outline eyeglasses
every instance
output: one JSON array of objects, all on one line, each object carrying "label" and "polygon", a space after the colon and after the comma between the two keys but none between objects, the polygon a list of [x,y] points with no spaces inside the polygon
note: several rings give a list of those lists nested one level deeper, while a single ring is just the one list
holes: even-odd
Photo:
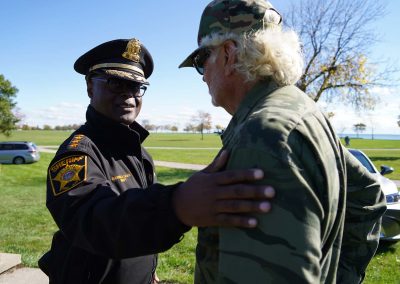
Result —
[{"label": "eyeglasses", "polygon": [[195,56],[193,60],[194,66],[199,74],[202,75],[204,75],[204,65],[206,61],[209,57],[211,55],[212,49],[208,47],[206,47],[201,49],[200,49],[196,56]]},{"label": "eyeglasses", "polygon": [[131,91],[134,95],[134,97],[143,97],[147,89],[147,87],[139,83],[127,80],[125,80],[113,77],[104,78],[102,77],[93,77],[90,79],[101,81],[106,83],[107,87],[111,92],[121,94],[119,93],[129,92]]}]

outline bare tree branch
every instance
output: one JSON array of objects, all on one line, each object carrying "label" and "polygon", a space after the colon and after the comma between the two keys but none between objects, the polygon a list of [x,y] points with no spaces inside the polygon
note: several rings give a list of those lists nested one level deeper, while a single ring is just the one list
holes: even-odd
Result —
[{"label": "bare tree branch", "polygon": [[378,100],[369,93],[370,88],[381,86],[389,87],[395,85],[393,75],[399,71],[397,67],[391,66],[384,62],[372,62],[370,58],[371,48],[379,39],[374,28],[377,21],[385,15],[385,5],[384,0],[300,0],[292,2],[289,17],[285,20],[285,24],[297,31],[302,41],[305,60],[305,67],[304,72],[297,84],[300,89],[304,91],[316,101],[322,98],[327,100],[340,99],[351,103],[355,109],[372,109]]}]

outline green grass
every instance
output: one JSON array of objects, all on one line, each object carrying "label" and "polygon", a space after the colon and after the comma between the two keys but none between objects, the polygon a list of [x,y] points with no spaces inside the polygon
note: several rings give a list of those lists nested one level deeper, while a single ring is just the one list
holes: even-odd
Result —
[{"label": "green grass", "polygon": [[0,134],[0,141],[32,141],[38,145],[59,145],[67,138],[71,135],[72,131],[62,131],[40,130],[30,130],[28,131],[13,131],[9,137]]},{"label": "green grass", "polygon": [[[45,188],[46,170],[53,154],[42,153],[40,162],[28,165],[0,165],[0,251],[5,252],[22,254],[23,265],[36,267],[38,258],[49,249],[53,233],[56,231],[56,227],[50,215],[45,207]],[[160,254],[158,274],[163,283],[193,283],[194,255],[197,233],[197,229],[192,229],[180,243],[167,252]],[[365,283],[399,283],[400,275],[400,243],[389,247],[381,247],[369,266]],[[360,140],[352,139],[351,143],[353,148],[370,149],[387,149],[385,150],[364,150],[378,168],[382,163],[398,169],[387,177],[400,180],[400,150],[388,150],[399,147],[400,141]],[[202,141],[199,134],[152,134],[150,139],[146,140],[146,145],[152,147],[220,148],[219,136],[213,134],[205,135]],[[155,160],[161,160],[200,164],[207,164],[211,161],[218,151],[217,149],[198,150],[194,149],[181,150],[169,149],[148,149]],[[39,145],[56,145],[62,142],[71,133],[64,131],[17,131],[9,140],[27,140],[34,141]],[[169,184],[184,180],[191,175],[192,171],[157,167],[157,174],[159,182]],[[356,142],[364,142],[356,147]]]},{"label": "green grass", "polygon": [[177,149],[167,149],[169,150],[161,149],[147,149],[152,156],[154,160],[163,161],[176,162],[194,164],[201,164],[206,165],[210,163],[218,153],[218,150],[207,149],[203,150]]},{"label": "green grass", "polygon": [[[200,134],[187,133],[179,134],[151,133],[144,143],[144,146],[156,147],[184,147],[188,148],[199,147],[205,148],[210,147],[222,147],[220,136],[213,134],[204,134],[204,139],[202,140]],[[73,132],[69,131],[39,130],[30,130],[28,131],[13,131],[10,137],[0,134],[0,141],[32,141],[39,145],[59,145]]]},{"label": "green grass", "polygon": [[389,245],[381,244],[377,252],[374,257],[371,261],[367,269],[365,281],[362,283],[369,284],[400,284],[400,242],[396,243],[398,244],[387,246]]},{"label": "green grass", "polygon": [[175,134],[163,133],[153,133],[145,140],[144,145],[146,147],[155,147],[153,146],[162,147],[182,147],[191,148],[195,147],[208,148],[220,148],[222,145],[220,137],[216,134],[204,134],[202,141],[201,134],[185,133],[181,134],[179,133]]},{"label": "green grass", "polygon": [[42,158],[38,163],[25,165],[0,165],[0,192],[1,196],[0,203],[0,251],[5,252],[21,254],[23,263],[29,266],[35,266],[38,259],[47,248],[48,250],[52,235],[52,233],[57,229],[45,206],[46,194],[45,184],[46,176],[46,169],[52,157],[52,154],[42,154]]},{"label": "green grass", "polygon": [[371,160],[379,171],[381,166],[382,165],[386,165],[394,168],[394,172],[384,176],[390,179],[396,180],[400,180],[400,150],[363,150]]},{"label": "green grass", "polygon": [[194,228],[186,233],[184,239],[180,243],[176,245],[171,249],[159,255],[159,261],[157,271],[157,273],[162,283],[193,283],[194,274],[195,254],[195,245],[197,242],[197,230],[198,229]]},{"label": "green grass", "polygon": [[[350,143],[349,148],[362,149],[400,149],[400,140],[381,140],[373,139],[375,140],[369,139],[351,139]],[[346,144],[345,143],[343,139],[341,139],[341,140],[344,146]]]}]

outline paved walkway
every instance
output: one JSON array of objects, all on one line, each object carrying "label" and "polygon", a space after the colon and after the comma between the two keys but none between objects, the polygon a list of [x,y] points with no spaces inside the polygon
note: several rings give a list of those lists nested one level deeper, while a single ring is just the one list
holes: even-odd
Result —
[{"label": "paved walkway", "polygon": [[34,268],[16,268],[16,269],[0,274],[0,284],[48,284],[49,282],[47,275],[44,274],[40,269]]},{"label": "paved walkway", "polygon": [[17,254],[4,253],[0,253],[0,284],[48,284],[48,277],[39,269],[35,268],[27,268],[21,266],[21,255]]}]

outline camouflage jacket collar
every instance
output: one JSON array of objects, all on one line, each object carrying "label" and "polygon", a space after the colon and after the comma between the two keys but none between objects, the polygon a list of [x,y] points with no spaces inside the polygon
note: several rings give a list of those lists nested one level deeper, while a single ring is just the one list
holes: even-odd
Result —
[{"label": "camouflage jacket collar", "polygon": [[240,104],[235,114],[234,114],[225,131],[222,135],[222,139],[223,145],[227,145],[231,138],[235,132],[234,129],[241,123],[246,120],[249,115],[253,109],[260,99],[264,98],[270,94],[274,91],[280,87],[271,79],[267,79],[259,82],[255,84],[253,88],[246,94],[243,100]]}]

